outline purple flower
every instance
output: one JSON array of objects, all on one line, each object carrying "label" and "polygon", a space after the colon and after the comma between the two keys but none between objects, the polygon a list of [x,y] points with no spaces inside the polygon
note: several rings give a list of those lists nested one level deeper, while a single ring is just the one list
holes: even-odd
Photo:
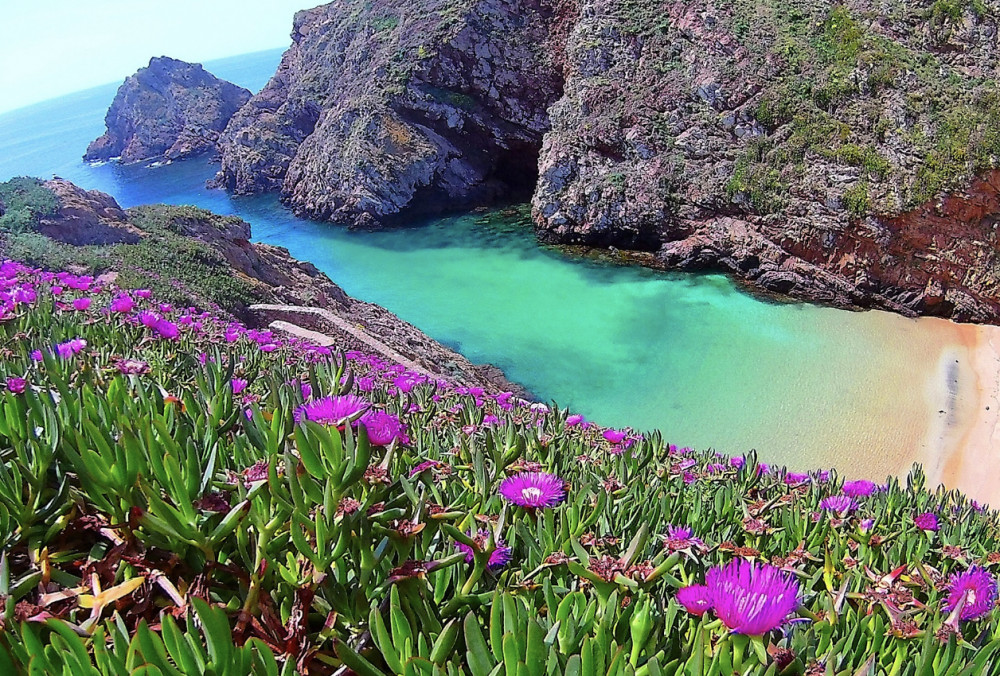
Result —
[{"label": "purple flower", "polygon": [[111,301],[110,308],[111,312],[127,313],[132,311],[135,307],[135,303],[131,297],[126,294],[120,294]]},{"label": "purple flower", "polygon": [[876,483],[866,480],[857,480],[845,482],[843,486],[843,493],[848,496],[853,497],[864,497],[869,496],[876,490]]},{"label": "purple flower", "polygon": [[397,416],[381,411],[367,411],[358,421],[367,430],[369,441],[376,446],[387,446],[397,439],[402,443],[409,443],[408,438],[404,431],[405,426]]},{"label": "purple flower", "polygon": [[[511,548],[507,547],[501,539],[495,539],[495,549],[491,554],[488,563],[488,567],[493,570],[497,569],[507,564],[511,557]],[[485,549],[490,534],[485,530],[479,530],[476,536],[469,535],[480,549]],[[474,556],[474,551],[471,547],[460,542],[456,542],[456,547],[461,551],[465,553],[465,559],[466,563],[472,563]]]},{"label": "purple flower", "polygon": [[566,422],[566,427],[573,427],[578,426],[584,423],[585,419],[583,415],[578,414],[574,414],[567,417]]},{"label": "purple flower", "polygon": [[303,399],[309,399],[312,395],[312,388],[310,382],[300,382],[300,389]]},{"label": "purple flower", "polygon": [[302,405],[295,409],[294,416],[295,422],[300,422],[304,419],[325,425],[337,425],[345,419],[364,411],[369,406],[368,402],[354,395],[329,396]]},{"label": "purple flower", "polygon": [[737,469],[741,469],[745,464],[745,458],[741,456],[735,456],[730,458],[730,465]]},{"label": "purple flower", "polygon": [[44,358],[41,350],[37,349],[30,352],[30,357],[33,361],[37,362],[41,362]]},{"label": "purple flower", "polygon": [[622,431],[611,429],[603,431],[603,438],[613,444],[619,444],[626,438],[627,434]]},{"label": "purple flower", "polygon": [[231,381],[232,394],[237,395],[241,393],[247,388],[248,383],[245,379],[239,378],[233,378]]},{"label": "purple flower", "polygon": [[794,577],[767,563],[759,563],[741,559],[732,561],[727,565],[710,569],[705,578],[714,610],[719,619],[733,632],[754,636],[762,635],[780,626],[798,605],[798,584]]},{"label": "purple flower", "polygon": [[684,526],[675,526],[666,524],[667,536],[664,547],[672,551],[677,551],[689,549],[696,546],[700,548],[704,546],[702,540],[694,536],[692,528]]},{"label": "purple flower", "polygon": [[798,484],[810,481],[810,476],[806,473],[800,473],[786,472],[784,479],[784,483],[790,485]]},{"label": "purple flower", "polygon": [[151,290],[147,289],[137,289],[133,291],[133,292],[136,297],[143,299],[149,299],[152,294]]},{"label": "purple flower", "polygon": [[685,526],[674,526],[668,523],[666,527],[667,530],[668,538],[673,539],[681,539],[685,540],[690,539],[693,534],[693,529]]},{"label": "purple flower", "polygon": [[820,503],[820,508],[826,511],[834,512],[841,514],[852,511],[857,508],[857,503],[850,497],[843,495],[835,495],[824,498]]},{"label": "purple flower", "polygon": [[87,341],[82,339],[77,338],[56,345],[56,352],[60,358],[66,359],[78,353],[87,346]]},{"label": "purple flower", "polygon": [[504,479],[499,488],[500,494],[509,501],[522,507],[533,509],[541,507],[553,507],[565,499],[564,483],[561,478],[553,474],[542,472],[526,472]]},{"label": "purple flower", "polygon": [[867,532],[871,531],[874,525],[874,519],[869,518],[861,521],[859,525],[862,531]]},{"label": "purple flower", "polygon": [[178,338],[180,334],[180,331],[178,326],[168,320],[160,318],[156,321],[152,328],[158,334],[163,338],[170,340]]},{"label": "purple flower", "polygon": [[75,310],[79,311],[83,311],[88,310],[90,306],[92,301],[90,297],[81,297],[73,300],[72,305]]},{"label": "purple flower", "polygon": [[973,566],[963,573],[953,573],[949,579],[949,595],[945,604],[945,610],[950,613],[958,606],[964,595],[965,603],[960,614],[960,620],[974,620],[982,618],[989,613],[996,603],[998,593],[996,580],[988,571],[978,566]]},{"label": "purple flower", "polygon": [[938,520],[935,514],[928,512],[917,514],[914,518],[914,524],[923,531],[937,532],[939,528]]},{"label": "purple flower", "polygon": [[710,591],[707,586],[701,585],[692,585],[678,590],[676,596],[676,600],[690,613],[696,616],[701,616],[713,607]]},{"label": "purple flower", "polygon": [[27,381],[23,378],[13,376],[8,378],[6,384],[7,388],[11,393],[16,395],[21,394],[27,390]]}]

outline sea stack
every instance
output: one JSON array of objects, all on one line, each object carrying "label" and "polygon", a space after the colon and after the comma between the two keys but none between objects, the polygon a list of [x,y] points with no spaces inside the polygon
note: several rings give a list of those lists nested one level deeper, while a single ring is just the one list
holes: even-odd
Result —
[{"label": "sea stack", "polygon": [[119,89],[105,119],[107,131],[88,146],[84,159],[89,161],[119,158],[124,164],[157,159],[180,159],[215,150],[218,137],[236,111],[250,99],[251,94],[248,90],[216,77],[201,66],[166,57],[151,58],[148,67],[139,70],[125,81]]}]

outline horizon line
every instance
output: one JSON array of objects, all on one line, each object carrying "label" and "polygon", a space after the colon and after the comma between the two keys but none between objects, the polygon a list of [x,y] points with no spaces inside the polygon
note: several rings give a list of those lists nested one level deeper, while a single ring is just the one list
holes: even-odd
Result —
[{"label": "horizon line", "polygon": [[[116,84],[120,87],[131,76],[140,69],[148,67],[148,62],[120,80],[111,81],[92,86],[74,90],[9,109],[0,109],[0,118],[13,114],[22,112],[67,97],[106,88]],[[281,50],[286,51],[289,46],[279,46],[252,51],[234,54],[202,61],[190,61],[186,63],[200,64],[207,69],[210,64],[235,58],[254,55]],[[155,54],[149,59],[158,58]],[[169,56],[161,54],[160,56]]]}]

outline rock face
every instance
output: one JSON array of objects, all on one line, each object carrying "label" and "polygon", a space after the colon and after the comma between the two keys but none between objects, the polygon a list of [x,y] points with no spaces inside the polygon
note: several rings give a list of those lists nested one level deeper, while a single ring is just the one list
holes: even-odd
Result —
[{"label": "rock face", "polygon": [[431,0],[414,4],[397,0],[352,0],[300,12],[295,16],[293,42],[271,82],[234,117],[221,138],[222,166],[216,183],[239,194],[277,189],[296,213],[364,226],[388,222],[402,211],[440,211],[529,195],[536,179],[538,150],[548,125],[546,109],[560,97],[562,82],[558,64],[562,42],[553,32],[555,9],[544,0]]},{"label": "rock face", "polygon": [[110,195],[97,191],[87,191],[66,180],[56,178],[42,184],[55,195],[59,205],[55,213],[42,217],[37,228],[38,232],[54,240],[77,246],[125,243],[137,243],[141,238],[142,232],[130,223],[126,213]]},{"label": "rock face", "polygon": [[544,241],[646,251],[657,267],[725,270],[760,288],[809,300],[982,322],[1000,322],[1000,299],[995,261],[1000,128],[1000,99],[997,95],[999,0],[964,3],[939,0],[516,0],[373,0],[346,0],[297,14],[291,46],[270,84],[234,116],[220,139],[222,165],[216,183],[240,194],[275,189],[298,214],[368,227],[390,222],[401,214],[485,204],[532,189],[533,218]]},{"label": "rock face", "polygon": [[122,162],[128,163],[162,158],[170,160],[183,158],[214,150],[219,135],[235,112],[249,100],[251,93],[247,90],[215,77],[197,64],[192,64],[166,57],[158,57],[127,79],[119,89],[105,119],[107,132],[89,145],[84,160],[104,160],[120,157]]},{"label": "rock face", "polygon": [[1000,109],[992,83],[998,67],[997,2],[945,11],[944,3],[858,0],[842,3],[781,0],[718,2],[691,0],[664,3],[658,23],[650,23],[656,2],[632,2],[632,20],[623,21],[621,0],[581,0],[580,17],[569,38],[567,82],[563,98],[550,110],[552,131],[545,137],[533,207],[541,238],[547,241],[640,249],[653,253],[656,264],[668,268],[725,270],[763,289],[835,305],[869,307],[980,322],[997,322],[1000,316],[996,260],[996,174]]}]

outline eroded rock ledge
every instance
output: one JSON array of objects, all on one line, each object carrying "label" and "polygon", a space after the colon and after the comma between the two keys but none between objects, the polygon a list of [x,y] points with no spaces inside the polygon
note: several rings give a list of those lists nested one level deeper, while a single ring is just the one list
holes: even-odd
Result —
[{"label": "eroded rock ledge", "polygon": [[168,160],[179,159],[215,150],[219,135],[235,112],[249,100],[251,94],[248,90],[218,78],[204,70],[202,66],[166,57],[156,57],[122,84],[106,116],[106,132],[88,146],[84,159],[89,161],[119,158],[124,164],[162,158]]}]

